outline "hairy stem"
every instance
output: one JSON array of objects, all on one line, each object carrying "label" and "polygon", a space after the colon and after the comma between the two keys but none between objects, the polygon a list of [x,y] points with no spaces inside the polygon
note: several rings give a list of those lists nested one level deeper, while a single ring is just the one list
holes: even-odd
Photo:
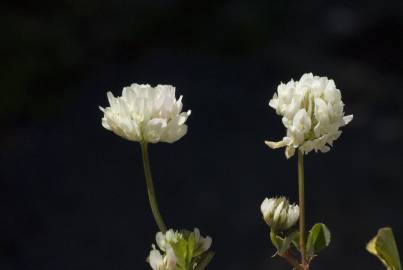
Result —
[{"label": "hairy stem", "polygon": [[148,146],[147,142],[140,142],[142,154],[144,170],[145,178],[147,187],[147,191],[150,205],[151,207],[152,213],[160,231],[164,233],[168,230],[163,220],[158,208],[157,200],[155,194],[154,186],[151,171],[148,152]]}]

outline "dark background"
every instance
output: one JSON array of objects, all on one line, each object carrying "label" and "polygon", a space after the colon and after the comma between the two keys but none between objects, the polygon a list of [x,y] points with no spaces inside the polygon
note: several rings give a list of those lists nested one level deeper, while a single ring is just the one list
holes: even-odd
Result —
[{"label": "dark background", "polygon": [[284,194],[297,201],[297,176],[296,159],[286,160],[282,150],[270,150],[262,143],[266,139],[278,140],[285,134],[280,118],[267,104],[277,85],[308,72],[333,78],[342,92],[347,114],[354,114],[354,120],[343,129],[343,134],[328,154],[309,154],[306,158],[307,223],[325,222],[332,232],[332,244],[312,263],[312,269],[383,269],[382,265],[363,248],[380,226],[392,226],[403,253],[402,175],[403,127],[403,1],[210,1],[71,1],[58,1],[17,1],[4,4],[0,12],[1,31],[0,100],[0,269],[149,269],[145,262],[156,230],[147,201],[139,145],[122,139],[102,128],[100,106],[107,106],[106,91],[120,95],[122,87],[132,83],[171,84],[177,86],[177,95],[184,95],[184,109],[192,109],[188,134],[177,143],[151,145],[150,154],[161,210],[171,228],[192,228],[196,226],[214,238],[213,249],[218,254],[208,269],[290,269],[280,258],[270,259],[274,251],[268,239],[268,228],[261,218],[260,205],[264,197]]}]

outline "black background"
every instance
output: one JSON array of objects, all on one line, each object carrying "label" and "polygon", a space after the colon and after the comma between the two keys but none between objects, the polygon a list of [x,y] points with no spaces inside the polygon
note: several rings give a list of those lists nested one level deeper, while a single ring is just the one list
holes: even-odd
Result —
[{"label": "black background", "polygon": [[260,205],[264,197],[285,194],[293,201],[297,201],[297,176],[296,159],[286,160],[282,150],[270,150],[262,143],[266,139],[279,140],[284,134],[281,118],[267,105],[277,85],[308,72],[333,78],[342,92],[346,113],[354,115],[354,120],[343,129],[343,134],[328,154],[308,154],[305,161],[307,204],[307,223],[325,222],[332,232],[332,244],[312,264],[312,269],[383,269],[382,265],[363,248],[380,226],[393,226],[399,247],[403,250],[402,174],[403,58],[403,10],[402,1],[163,1],[72,1],[11,1],[1,7],[0,132],[0,269],[149,269],[145,262],[156,230],[147,202],[139,145],[122,139],[101,127],[102,114],[97,107],[107,105],[106,91],[120,95],[122,87],[132,83],[171,84],[177,86],[177,95],[184,95],[184,110],[191,109],[188,134],[176,143],[151,145],[151,159],[161,211],[170,227],[191,229],[196,226],[214,238],[213,249],[218,253],[208,269],[290,269],[282,260],[270,258],[274,251],[268,239],[268,228],[261,218]]}]

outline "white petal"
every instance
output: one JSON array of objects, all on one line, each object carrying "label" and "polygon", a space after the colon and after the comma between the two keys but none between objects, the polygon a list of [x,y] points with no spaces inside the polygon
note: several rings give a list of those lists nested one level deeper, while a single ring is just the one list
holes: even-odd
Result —
[{"label": "white petal", "polygon": [[293,119],[293,126],[298,130],[305,133],[309,131],[311,127],[311,119],[307,113],[305,109],[300,109],[295,115]]},{"label": "white petal", "polygon": [[345,116],[343,117],[344,125],[346,125],[353,120],[353,115],[347,115],[349,116]]},{"label": "white petal", "polygon": [[102,119],[102,126],[106,129],[111,130],[111,128],[107,122],[107,120],[104,116]]},{"label": "white petal", "polygon": [[203,238],[202,245],[202,250],[205,251],[209,250],[212,244],[212,238],[209,236],[205,236],[207,237]]},{"label": "white petal", "polygon": [[269,214],[273,212],[275,207],[276,201],[276,199],[274,198],[265,198],[261,205],[261,211],[264,217],[268,216]]},{"label": "white petal", "polygon": [[291,147],[292,146],[287,146],[285,152],[286,158],[288,159],[292,157],[293,155],[294,157],[295,152],[295,148]]},{"label": "white petal", "polygon": [[298,221],[299,217],[299,206],[297,205],[290,205],[287,215],[287,219],[286,226],[287,229],[291,227]]},{"label": "white petal", "polygon": [[166,270],[172,270],[176,269],[177,257],[176,257],[172,248],[172,247],[169,246],[167,249],[166,254],[164,260],[165,260]]},{"label": "white petal", "polygon": [[276,207],[275,211],[274,212],[273,218],[274,220],[278,220],[279,219],[282,212],[283,211],[284,201],[281,201]]},{"label": "white petal", "polygon": [[159,248],[164,251],[166,250],[166,242],[164,234],[162,232],[158,232],[156,235],[156,242]]},{"label": "white petal", "polygon": [[265,141],[265,144],[271,148],[274,149],[280,148],[286,146],[286,143],[283,141],[274,142],[270,141]]},{"label": "white petal", "polygon": [[274,97],[269,101],[269,106],[275,109],[277,109],[279,102],[279,100],[276,93],[272,96]]},{"label": "white petal", "polygon": [[150,265],[153,270],[159,270],[161,266],[162,266],[164,262],[163,263],[163,258],[159,251],[155,249],[154,249],[150,251],[149,258],[148,257],[149,263]]},{"label": "white petal", "polygon": [[147,122],[144,128],[144,135],[143,133],[144,138],[147,142],[154,143],[158,142],[163,135],[167,126],[166,119],[156,118],[154,118]]},{"label": "white petal", "polygon": [[194,232],[195,241],[198,242],[200,238],[200,232],[198,228],[196,228],[195,227]]},{"label": "white petal", "polygon": [[107,92],[107,96],[109,103],[111,107],[115,107],[116,105],[116,99],[113,95],[112,92],[108,91],[110,92]]}]

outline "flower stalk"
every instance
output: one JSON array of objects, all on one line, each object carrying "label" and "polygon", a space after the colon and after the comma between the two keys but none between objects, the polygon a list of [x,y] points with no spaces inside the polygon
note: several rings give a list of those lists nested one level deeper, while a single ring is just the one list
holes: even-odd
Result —
[{"label": "flower stalk", "polygon": [[[299,204],[294,208],[299,207],[298,211],[285,211],[285,215],[282,215],[283,204],[277,204],[275,199],[266,199],[262,204],[261,208],[265,221],[272,229],[271,240],[277,250],[276,255],[283,257],[297,270],[308,270],[311,260],[322,250],[329,246],[331,236],[329,230],[324,223],[315,223],[306,235],[305,230],[305,197],[304,174],[304,155],[313,151],[325,153],[331,150],[334,141],[338,139],[342,133],[340,129],[352,121],[353,115],[345,115],[340,91],[333,80],[326,77],[315,76],[311,73],[306,73],[297,81],[291,80],[286,85],[282,83],[277,87],[277,91],[269,102],[269,106],[276,110],[276,113],[282,117],[282,122],[286,130],[286,134],[281,141],[265,141],[266,145],[273,149],[285,147],[285,155],[288,160],[297,153],[298,157],[298,190]],[[290,230],[291,226],[277,226],[284,224],[283,216],[292,217],[290,224],[295,224],[299,218],[299,229]],[[290,251],[295,248],[299,251],[300,258],[294,257]]]},{"label": "flower stalk", "polygon": [[305,236],[305,199],[304,176],[304,165],[303,161],[304,153],[300,150],[298,150],[298,176],[299,198],[299,204],[300,212],[299,219],[300,243],[301,263],[304,268],[307,269],[306,255]]},{"label": "flower stalk", "polygon": [[149,159],[148,150],[148,143],[144,141],[140,142],[141,147],[143,163],[145,177],[147,188],[148,197],[152,213],[159,229],[159,230],[164,233],[168,230],[163,220],[158,207],[157,199],[156,199],[154,186],[152,176]]}]

